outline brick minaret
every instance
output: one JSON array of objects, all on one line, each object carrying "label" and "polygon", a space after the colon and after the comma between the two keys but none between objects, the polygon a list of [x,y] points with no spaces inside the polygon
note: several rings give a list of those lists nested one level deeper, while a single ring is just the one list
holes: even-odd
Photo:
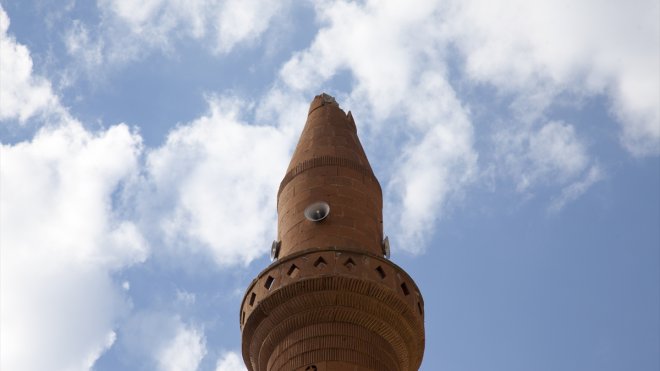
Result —
[{"label": "brick minaret", "polygon": [[412,371],[419,369],[424,349],[424,305],[419,289],[405,271],[389,260],[389,243],[383,240],[382,209],[382,192],[360,143],[351,113],[345,114],[332,97],[322,94],[312,100],[306,124],[278,192],[278,240],[273,243],[273,261],[249,286],[241,304],[240,317],[243,357],[249,371]]}]

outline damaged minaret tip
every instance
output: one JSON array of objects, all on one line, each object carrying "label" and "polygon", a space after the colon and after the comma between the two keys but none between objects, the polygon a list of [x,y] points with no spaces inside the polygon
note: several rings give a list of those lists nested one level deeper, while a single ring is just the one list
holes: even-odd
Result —
[{"label": "damaged minaret tip", "polygon": [[368,371],[410,371],[419,369],[424,351],[424,305],[420,291],[407,273],[389,260],[389,241],[383,236],[382,209],[382,192],[357,135],[356,125],[350,112],[346,114],[332,97],[324,93],[312,100],[305,126],[286,173],[280,185],[277,199],[278,235],[271,247],[272,262],[249,286],[241,304],[240,319],[243,358],[249,371]]}]

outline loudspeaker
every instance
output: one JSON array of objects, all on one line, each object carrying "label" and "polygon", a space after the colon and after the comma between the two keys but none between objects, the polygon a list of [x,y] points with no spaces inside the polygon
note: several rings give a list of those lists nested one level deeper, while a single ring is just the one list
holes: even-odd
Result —
[{"label": "loudspeaker", "polygon": [[271,261],[278,259],[281,243],[281,241],[275,240],[272,242],[271,249],[271,253],[270,255]]},{"label": "loudspeaker", "polygon": [[320,201],[314,203],[310,205],[304,210],[304,214],[307,219],[314,222],[320,222],[328,216],[330,209],[329,205],[326,202]]},{"label": "loudspeaker", "polygon": [[390,247],[389,238],[386,236],[384,240],[382,242],[382,248],[383,256],[387,259],[391,258],[390,257]]}]

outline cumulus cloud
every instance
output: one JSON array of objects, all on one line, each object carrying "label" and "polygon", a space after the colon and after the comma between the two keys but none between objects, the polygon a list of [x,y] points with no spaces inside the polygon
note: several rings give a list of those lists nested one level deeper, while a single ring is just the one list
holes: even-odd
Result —
[{"label": "cumulus cloud", "polygon": [[406,101],[416,82],[415,76],[430,70],[437,72],[443,70],[442,57],[443,53],[437,40],[437,16],[439,5],[429,1],[422,1],[413,6],[394,1],[384,2],[369,1],[364,4],[342,1],[316,2],[316,13],[322,25],[311,45],[306,49],[296,53],[282,68],[280,74],[282,80],[294,90],[313,91],[340,71],[349,71],[353,77],[355,85],[351,94],[361,105],[368,104],[378,119],[387,118],[393,111],[397,111],[402,102]]},{"label": "cumulus cloud", "polygon": [[[280,133],[287,139],[287,143],[282,143],[283,146],[289,146],[288,150],[292,153],[303,128],[306,120],[311,99],[310,94],[303,94],[281,86],[275,86],[262,96],[254,108],[254,119],[256,123],[275,126]],[[285,175],[281,173],[281,178]]]},{"label": "cumulus cloud", "polygon": [[57,97],[53,94],[50,82],[46,79],[32,74],[33,64],[29,51],[25,46],[20,44],[7,32],[10,22],[9,17],[0,5],[0,116],[0,120],[16,119],[20,122],[24,122],[32,116],[41,113],[61,110]]},{"label": "cumulus cloud", "polygon": [[48,80],[33,73],[30,52],[6,33],[9,22],[7,15],[0,9],[1,42],[0,121],[18,119],[20,123],[34,116],[50,124],[41,128],[31,140],[12,144],[0,144],[0,214],[0,254],[1,332],[0,369],[21,371],[48,369],[89,370],[95,362],[115,341],[115,322],[127,312],[129,304],[118,283],[113,282],[112,273],[145,260],[148,253],[147,245],[136,225],[119,211],[124,187],[137,177],[142,140],[125,125],[121,124],[93,133],[85,129],[81,123],[71,118],[52,91]]},{"label": "cumulus cloud", "polygon": [[115,203],[122,186],[136,176],[140,139],[123,124],[98,133],[87,132],[78,122],[71,121],[54,128],[42,128],[31,141],[1,146],[0,171],[0,221],[3,231],[0,237],[2,273],[1,285],[2,369],[13,370],[61,369],[88,370],[104,350],[111,346],[115,338],[113,330],[115,323],[129,307],[118,283],[113,282],[111,275],[118,270],[145,260],[147,253],[147,246],[135,224],[119,216]]},{"label": "cumulus cloud", "polygon": [[240,44],[250,44],[258,41],[263,32],[271,25],[274,18],[286,8],[286,2],[269,2],[226,0],[153,0],[138,2],[127,0],[99,0],[97,4],[101,12],[103,21],[94,25],[83,24],[80,20],[74,20],[65,36],[65,43],[68,53],[78,59],[88,69],[120,64],[141,58],[153,50],[173,52],[176,43],[182,40],[188,41],[192,40],[201,44],[214,54],[227,54]]},{"label": "cumulus cloud", "polygon": [[256,0],[225,0],[215,13],[215,17],[214,27],[217,33],[217,43],[216,50],[222,53],[226,53],[232,50],[238,43],[254,41],[269,27],[269,24],[275,15],[282,10],[284,2],[264,2]]},{"label": "cumulus cloud", "polygon": [[124,0],[100,0],[97,5],[110,21],[120,21],[127,27],[126,31],[140,40],[153,45],[167,45],[169,37],[181,37],[186,36],[194,38],[204,37],[206,30],[207,15],[213,6],[215,2],[204,0],[182,1],[149,0],[140,3]]},{"label": "cumulus cloud", "polygon": [[246,370],[243,361],[238,353],[234,352],[226,352],[218,359],[216,367],[216,371],[241,371]]},{"label": "cumulus cloud", "polygon": [[389,221],[398,246],[412,252],[422,252],[425,246],[425,240],[429,238],[436,222],[442,217],[451,198],[462,194],[463,188],[474,180],[477,170],[477,155],[473,147],[473,129],[466,111],[461,106],[452,89],[441,75],[428,74],[423,77],[422,86],[418,86],[412,99],[415,103],[409,109],[408,120],[418,130],[411,129],[408,134],[417,134],[404,146],[393,170],[393,175],[387,189],[390,194],[387,204],[388,209],[395,211]]},{"label": "cumulus cloud", "polygon": [[148,153],[146,166],[148,203],[144,205],[146,218],[156,218],[148,223],[160,226],[158,232],[164,235],[167,244],[175,249],[208,251],[218,264],[225,265],[249,262],[262,254],[275,235],[275,195],[289,159],[288,153],[291,140],[275,127],[250,125],[241,120],[240,115],[245,106],[240,100],[229,98],[211,98],[208,114],[171,132],[163,146]]},{"label": "cumulus cloud", "polygon": [[158,310],[145,310],[133,312],[121,326],[123,336],[118,339],[119,347],[126,351],[125,355],[132,359],[132,364],[139,364],[145,369],[157,369],[163,371],[192,371],[197,370],[202,360],[207,355],[206,339],[203,327],[184,321],[179,315]]},{"label": "cumulus cloud", "polygon": [[491,84],[502,91],[516,95],[522,103],[519,110],[541,112],[554,101],[557,95],[565,93],[590,96],[605,95],[611,100],[611,110],[622,126],[621,141],[633,155],[651,155],[660,153],[660,72],[657,67],[660,63],[660,24],[657,20],[660,4],[652,0],[602,2],[598,1],[538,1],[508,0],[495,3],[482,0],[453,2],[449,16],[445,21],[449,37],[465,57],[467,74],[470,79]]},{"label": "cumulus cloud", "polygon": [[164,347],[159,350],[157,355],[158,363],[158,369],[164,371],[193,371],[197,370],[200,362],[207,352],[206,347],[206,341],[203,333],[198,329],[192,327],[180,326],[177,330],[176,335]]}]

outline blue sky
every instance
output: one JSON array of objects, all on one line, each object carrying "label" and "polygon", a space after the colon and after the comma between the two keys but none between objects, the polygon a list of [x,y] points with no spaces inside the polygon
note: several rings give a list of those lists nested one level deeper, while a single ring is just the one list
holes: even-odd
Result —
[{"label": "blue sky", "polygon": [[354,115],[361,139],[385,194],[385,230],[392,243],[392,259],[412,275],[425,297],[427,342],[422,370],[583,371],[658,371],[660,365],[660,8],[657,1],[583,1],[463,0],[403,2],[184,0],[1,1],[0,17],[0,293],[1,369],[6,370],[243,370],[237,310],[245,288],[267,263],[270,244],[276,234],[275,196],[314,95],[327,91]]}]

